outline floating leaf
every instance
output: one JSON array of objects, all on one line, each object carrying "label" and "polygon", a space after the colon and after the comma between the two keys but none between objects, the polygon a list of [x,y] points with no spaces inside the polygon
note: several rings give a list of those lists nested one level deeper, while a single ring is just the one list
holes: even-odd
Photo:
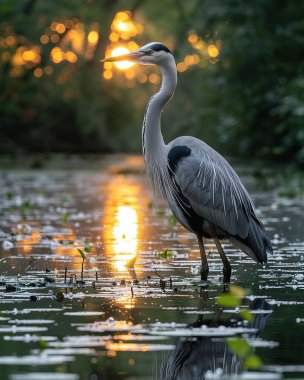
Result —
[{"label": "floating leaf", "polygon": [[174,253],[172,251],[168,250],[163,250],[165,251],[161,251],[157,252],[157,257],[164,259],[168,260],[166,259],[173,257]]},{"label": "floating leaf", "polygon": [[240,305],[241,301],[239,298],[231,294],[227,293],[225,293],[216,298],[216,300],[219,306],[225,307],[234,308]]},{"label": "floating leaf", "polygon": [[177,225],[177,221],[174,215],[172,214],[171,213],[168,217],[168,223],[171,227],[175,227]]},{"label": "floating leaf", "polygon": [[234,338],[230,338],[226,340],[228,346],[233,353],[236,354],[237,357],[242,358],[246,357],[247,355],[252,353],[253,349],[248,342],[244,339],[242,338],[236,337]]},{"label": "floating leaf", "polygon": [[40,338],[39,341],[39,342],[41,349],[47,349],[49,347],[47,341],[43,340],[45,339]]},{"label": "floating leaf", "polygon": [[252,370],[256,370],[261,368],[263,363],[260,357],[254,354],[251,354],[245,358],[244,363],[245,368]]}]

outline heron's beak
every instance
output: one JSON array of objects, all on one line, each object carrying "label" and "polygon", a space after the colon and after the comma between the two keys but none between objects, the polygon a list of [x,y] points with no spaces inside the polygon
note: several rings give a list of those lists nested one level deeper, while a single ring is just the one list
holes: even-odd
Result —
[{"label": "heron's beak", "polygon": [[126,61],[135,61],[139,58],[145,55],[145,52],[141,51],[135,51],[130,53],[117,56],[109,57],[102,60],[99,62],[109,62]]}]

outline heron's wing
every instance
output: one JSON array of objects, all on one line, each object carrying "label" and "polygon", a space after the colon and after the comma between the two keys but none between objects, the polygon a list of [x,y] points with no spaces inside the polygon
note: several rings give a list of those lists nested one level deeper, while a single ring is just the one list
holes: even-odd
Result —
[{"label": "heron's wing", "polygon": [[249,230],[249,220],[254,214],[252,203],[248,194],[237,175],[228,163],[219,155],[215,156],[204,152],[197,154],[192,149],[192,154],[182,160],[176,169],[174,175],[175,182],[180,188],[183,194],[189,201],[194,211],[203,218],[221,229],[230,235],[237,236],[243,239],[247,238]]}]

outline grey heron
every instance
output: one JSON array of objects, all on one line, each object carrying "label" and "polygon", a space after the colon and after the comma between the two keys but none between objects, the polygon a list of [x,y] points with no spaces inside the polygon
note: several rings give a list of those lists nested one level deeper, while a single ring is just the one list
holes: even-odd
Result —
[{"label": "grey heron", "polygon": [[158,42],[152,42],[130,53],[105,59],[101,62],[113,62],[126,60],[141,64],[158,65],[162,73],[162,83],[159,91],[153,95],[148,103],[143,123],[142,134],[143,153],[148,177],[154,188],[162,194],[172,212],[181,225],[196,235],[198,240],[201,257],[201,281],[207,281],[209,270],[204,243],[204,239],[213,239],[223,263],[224,282],[229,282],[231,275],[231,267],[219,240],[226,239],[257,262],[262,263],[267,263],[267,252],[272,252],[271,242],[266,235],[264,226],[257,216],[252,200],[237,174],[226,160],[217,152],[204,142],[194,137],[184,136],[178,137],[166,145],[161,132],[161,113],[165,105],[173,96],[177,82],[177,71],[175,61],[172,53],[166,46]]}]

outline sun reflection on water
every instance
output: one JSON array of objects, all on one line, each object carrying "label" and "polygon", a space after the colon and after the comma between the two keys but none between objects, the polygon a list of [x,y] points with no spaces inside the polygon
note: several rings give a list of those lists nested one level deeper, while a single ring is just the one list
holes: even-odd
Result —
[{"label": "sun reflection on water", "polygon": [[108,196],[104,206],[104,216],[103,221],[104,227],[104,232],[105,252],[111,261],[112,267],[117,275],[126,275],[128,272],[128,263],[133,260],[135,261],[139,250],[139,242],[141,238],[141,230],[140,225],[142,217],[141,206],[144,201],[141,186],[137,181],[129,180],[125,175],[116,175],[108,182],[106,192]]},{"label": "sun reflection on water", "polygon": [[[140,247],[140,243],[143,239],[144,231],[143,221],[144,215],[144,208],[149,202],[149,198],[143,190],[141,182],[132,176],[121,174],[117,174],[117,171],[125,170],[125,167],[119,168],[114,167],[109,169],[111,173],[110,179],[107,183],[106,188],[102,190],[107,196],[104,203],[104,214],[102,222],[104,227],[103,232],[104,249],[114,271],[114,275],[121,277],[129,276],[128,264],[131,260],[135,260],[139,253]],[[134,163],[131,157],[127,159],[126,165],[129,169],[135,167],[136,172],[142,161]],[[136,273],[140,270],[135,263]],[[112,173],[113,169],[116,173]]]},{"label": "sun reflection on water", "polygon": [[121,271],[126,269],[126,265],[130,260],[134,259],[137,254],[138,244],[138,216],[137,211],[134,206],[130,206],[122,205],[123,206],[118,206],[114,220],[113,235],[113,250],[115,254],[114,259],[114,265],[116,269]]},{"label": "sun reflection on water", "polygon": [[[140,274],[140,269],[137,264],[141,244],[144,234],[143,217],[144,219],[144,209],[150,201],[142,187],[142,183],[133,177],[115,173],[108,181],[103,193],[108,194],[104,204],[103,228],[103,234],[104,248],[110,264],[113,277],[119,280],[126,280],[126,284],[121,291],[115,298],[115,302],[127,309],[133,309],[136,304],[136,294],[132,292],[131,286],[129,282],[135,280]],[[135,264],[135,268],[129,265],[132,260]],[[120,168],[113,168],[114,172]],[[109,172],[113,173],[111,167]],[[128,167],[132,166],[131,161]]]}]

